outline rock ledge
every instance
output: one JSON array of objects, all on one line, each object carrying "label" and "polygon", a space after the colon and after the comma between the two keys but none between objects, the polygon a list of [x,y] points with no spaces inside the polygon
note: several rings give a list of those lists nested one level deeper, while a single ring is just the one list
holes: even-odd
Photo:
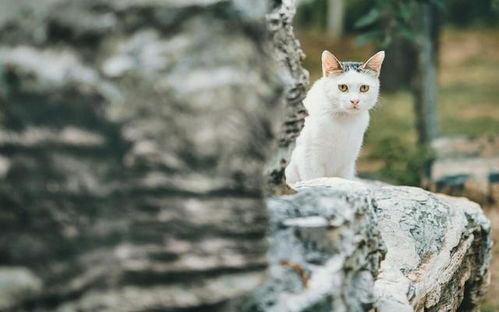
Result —
[{"label": "rock ledge", "polygon": [[271,228],[270,277],[264,287],[257,291],[257,303],[250,306],[256,311],[353,311],[368,311],[374,307],[383,312],[420,311],[476,311],[487,286],[489,277],[488,267],[491,247],[490,224],[478,205],[466,199],[436,194],[415,187],[395,186],[349,181],[336,178],[324,178],[304,182],[296,186],[298,194],[274,198],[269,201]]}]

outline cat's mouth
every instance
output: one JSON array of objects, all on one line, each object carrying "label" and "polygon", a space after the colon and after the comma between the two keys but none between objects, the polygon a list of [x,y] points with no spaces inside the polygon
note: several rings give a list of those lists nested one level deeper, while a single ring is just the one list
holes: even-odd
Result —
[{"label": "cat's mouth", "polygon": [[346,106],[341,107],[337,110],[336,110],[332,113],[337,116],[347,116],[356,115],[362,112],[362,108],[359,106],[355,107],[351,106]]},{"label": "cat's mouth", "polygon": [[361,111],[360,107],[349,107],[346,111],[349,113],[357,113]]}]

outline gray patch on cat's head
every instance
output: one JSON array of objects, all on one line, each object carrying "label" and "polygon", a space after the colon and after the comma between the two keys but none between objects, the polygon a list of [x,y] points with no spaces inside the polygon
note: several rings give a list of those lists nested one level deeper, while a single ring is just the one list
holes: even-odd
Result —
[{"label": "gray patch on cat's head", "polygon": [[346,62],[341,62],[341,65],[343,69],[343,72],[354,71],[361,73],[364,73],[372,75],[377,76],[377,73],[371,70],[365,69],[361,67],[365,64],[362,62],[356,62],[344,61]]},{"label": "gray patch on cat's head", "polygon": [[363,71],[361,67],[364,64],[361,62],[356,62],[344,61],[346,62],[341,62],[341,66],[342,66],[344,72],[353,71],[361,72]]}]

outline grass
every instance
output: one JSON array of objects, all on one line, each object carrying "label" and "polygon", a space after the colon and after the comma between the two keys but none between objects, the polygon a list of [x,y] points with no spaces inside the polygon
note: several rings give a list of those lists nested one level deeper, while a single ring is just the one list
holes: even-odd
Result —
[{"label": "grass", "polygon": [[498,30],[460,32],[451,30],[444,32],[441,43],[440,63],[441,67],[439,78],[441,89],[439,93],[442,134],[449,135],[462,133],[470,136],[495,135],[499,134],[499,90],[498,86],[499,78],[499,43],[497,39],[499,34]]},{"label": "grass", "polygon": [[[499,30],[465,30],[445,29],[440,39],[439,66],[439,115],[441,135],[494,136],[499,135],[499,39]],[[421,165],[422,157],[421,152],[416,147],[416,136],[412,106],[413,100],[409,91],[403,90],[396,93],[382,93],[377,106],[372,114],[371,124],[365,139],[365,144],[357,165],[358,171],[372,177],[402,184],[414,184],[414,171]],[[322,33],[298,32],[298,37],[307,56],[303,64],[310,72],[312,82],[320,77],[320,57],[322,50],[327,49],[343,60],[366,60],[374,51],[374,46],[355,47],[349,37],[337,42],[328,41]],[[481,311],[499,311],[499,226],[499,206],[484,210],[492,222],[494,246],[491,266],[492,280],[486,300],[482,306]],[[385,62],[391,61],[388,54]]]}]

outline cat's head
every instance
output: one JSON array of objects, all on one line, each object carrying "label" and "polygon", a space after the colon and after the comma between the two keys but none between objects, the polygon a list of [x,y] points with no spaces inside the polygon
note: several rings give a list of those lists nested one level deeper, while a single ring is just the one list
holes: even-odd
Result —
[{"label": "cat's head", "polygon": [[376,104],[379,93],[379,76],[383,60],[385,55],[383,51],[378,52],[365,62],[340,62],[333,54],[328,51],[323,51],[322,58],[323,84],[327,98],[328,98],[331,111],[344,114],[354,114],[371,109]]}]

